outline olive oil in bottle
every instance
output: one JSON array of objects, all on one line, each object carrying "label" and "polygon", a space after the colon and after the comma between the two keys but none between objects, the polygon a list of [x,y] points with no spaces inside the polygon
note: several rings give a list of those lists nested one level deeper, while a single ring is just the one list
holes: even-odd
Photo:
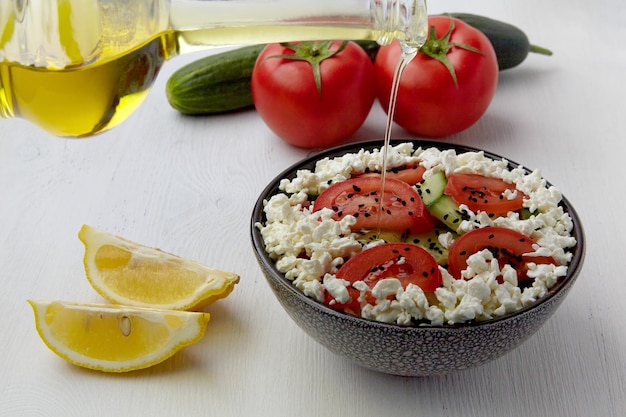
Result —
[{"label": "olive oil in bottle", "polygon": [[92,135],[115,126],[131,114],[144,99],[166,59],[171,56],[172,40],[171,35],[162,35],[124,54],[93,64],[57,70],[9,63],[0,64],[5,95],[10,97],[8,108],[12,115],[21,117],[30,121],[52,134],[64,137],[79,137]]}]

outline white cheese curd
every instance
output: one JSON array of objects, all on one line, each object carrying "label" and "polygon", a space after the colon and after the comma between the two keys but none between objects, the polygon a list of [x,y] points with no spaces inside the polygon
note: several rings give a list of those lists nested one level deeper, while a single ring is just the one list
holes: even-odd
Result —
[{"label": "white cheese curd", "polygon": [[[454,173],[472,173],[499,178],[515,186],[516,190],[504,192],[503,198],[514,199],[520,192],[526,195],[522,205],[532,214],[523,220],[516,211],[494,218],[483,212],[474,213],[462,204],[459,208],[467,214],[455,232],[462,233],[487,226],[506,227],[527,235],[537,243],[530,255],[552,256],[559,265],[529,263],[527,275],[534,281],[523,289],[518,285],[517,272],[509,264],[501,267],[490,251],[485,249],[468,257],[467,267],[462,273],[462,279],[454,279],[443,266],[439,266],[444,284],[436,290],[433,297],[427,297],[419,286],[410,284],[404,289],[400,280],[392,277],[379,280],[372,289],[363,281],[355,281],[351,286],[358,291],[362,318],[403,325],[441,325],[486,320],[507,315],[539,300],[565,275],[572,255],[568,250],[577,244],[571,233],[573,226],[570,216],[559,206],[561,193],[543,179],[539,171],[528,172],[522,167],[510,168],[507,160],[491,160],[481,152],[469,152],[458,154],[453,150],[415,148],[409,141],[387,149],[388,168],[395,168],[418,161],[426,168],[425,179],[439,170],[448,175]],[[264,202],[266,222],[257,224],[265,243],[266,250],[280,272],[306,295],[320,302],[330,295],[330,305],[351,303],[350,282],[334,276],[338,268],[352,256],[366,248],[385,243],[382,239],[364,243],[358,241],[358,235],[349,228],[357,222],[355,217],[347,216],[338,221],[333,220],[333,210],[323,209],[313,213],[310,201],[334,183],[349,179],[352,175],[382,170],[383,151],[376,149],[345,154],[339,157],[320,159],[313,170],[299,170],[293,179],[282,179],[278,188],[283,192],[272,196]],[[451,231],[438,235],[438,241],[446,250],[453,244],[455,236]]]},{"label": "white cheese curd", "polygon": [[343,304],[347,303],[351,301],[350,295],[348,291],[349,282],[338,278],[331,274],[325,274],[323,279],[323,283],[324,287],[329,293],[333,299],[330,303],[332,304],[337,303]]}]

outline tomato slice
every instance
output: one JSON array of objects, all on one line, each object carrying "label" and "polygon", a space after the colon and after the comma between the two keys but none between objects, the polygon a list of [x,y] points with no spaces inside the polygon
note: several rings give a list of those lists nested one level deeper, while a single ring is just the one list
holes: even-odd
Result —
[{"label": "tomato slice", "polygon": [[[393,168],[387,171],[385,178],[387,179],[389,178],[398,179],[410,185],[414,185],[420,183],[423,179],[423,175],[427,169],[418,162],[413,162],[415,163],[408,164]],[[361,177],[376,177],[380,178],[381,174],[379,173],[365,173],[358,176]]]},{"label": "tomato slice", "polygon": [[[351,283],[363,280],[371,289],[381,280],[387,278],[397,278],[405,289],[410,283],[417,285],[426,293],[431,293],[442,284],[442,277],[435,259],[425,250],[419,246],[407,243],[389,243],[372,247],[357,254],[348,260],[338,271],[336,276]],[[358,314],[360,307],[358,301],[359,291],[351,287],[347,287],[352,300],[349,304],[330,303],[330,306],[335,309],[344,310]]]},{"label": "tomato slice", "polygon": [[403,181],[391,178],[386,179],[381,213],[380,208],[380,193],[381,185],[380,176],[368,176],[352,178],[332,185],[318,196],[314,203],[313,211],[323,208],[331,208],[335,213],[333,217],[338,220],[348,215],[354,215],[357,219],[356,224],[351,228],[356,231],[365,230],[381,230],[398,232],[404,234],[411,234],[426,233],[433,230],[435,222],[423,203],[416,190]]},{"label": "tomato slice", "polygon": [[[523,204],[523,200],[525,196],[521,191],[516,191],[515,185],[506,183],[503,179],[474,174],[450,174],[447,178],[447,183],[444,193],[450,196],[458,204],[465,204],[473,211],[483,211],[490,214],[504,214],[510,211],[516,211],[522,209]],[[508,190],[516,193],[513,199],[504,194]]]},{"label": "tomato slice", "polygon": [[557,264],[553,257],[537,256],[526,256],[525,254],[534,252],[533,246],[535,242],[530,238],[514,230],[502,227],[485,227],[468,232],[461,236],[450,246],[448,256],[449,262],[448,271],[453,277],[460,279],[462,270],[466,269],[468,256],[487,248],[498,261],[501,268],[507,263],[517,271],[518,281],[521,282],[530,280],[527,274],[527,263],[532,262],[539,264]]}]

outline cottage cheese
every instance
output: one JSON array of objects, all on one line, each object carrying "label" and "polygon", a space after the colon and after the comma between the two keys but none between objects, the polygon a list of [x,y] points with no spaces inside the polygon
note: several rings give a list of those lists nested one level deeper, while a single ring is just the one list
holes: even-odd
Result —
[{"label": "cottage cheese", "polygon": [[[453,173],[474,173],[501,178],[516,185],[516,190],[504,196],[513,199],[518,191],[529,197],[524,200],[524,207],[537,214],[522,220],[516,212],[493,219],[483,212],[473,213],[467,206],[461,205],[468,215],[456,231],[460,233],[487,226],[507,227],[523,233],[537,242],[535,254],[553,257],[560,265],[529,264],[528,275],[534,279],[532,286],[522,289],[518,285],[516,272],[509,264],[501,268],[491,252],[484,250],[469,257],[467,269],[463,271],[463,279],[456,280],[442,266],[443,286],[435,291],[436,301],[431,303],[419,286],[411,284],[404,288],[396,278],[382,279],[371,289],[363,281],[352,284],[360,293],[361,313],[363,318],[402,325],[460,323],[472,320],[486,320],[503,316],[533,303],[545,295],[567,271],[572,255],[568,250],[577,244],[571,234],[572,220],[559,205],[561,194],[555,187],[548,186],[538,170],[528,173],[522,166],[510,169],[507,160],[492,160],[480,152],[457,153],[453,150],[440,150],[435,148],[415,149],[411,142],[387,148],[388,167],[392,168],[419,160],[426,169],[424,178],[442,170],[447,175]],[[332,219],[333,212],[326,208],[313,213],[308,197],[317,195],[334,183],[348,179],[353,175],[370,171],[382,171],[383,152],[376,148],[318,161],[313,171],[299,170],[294,179],[282,179],[279,188],[284,192],[273,196],[263,204],[267,222],[257,224],[269,255],[276,263],[276,268],[306,295],[321,302],[330,294],[331,304],[350,302],[349,282],[335,277],[339,265],[364,248],[350,228],[356,221],[354,217],[347,216],[338,221]],[[447,248],[454,242],[453,233],[445,233],[439,236],[440,243]],[[373,304],[367,303],[366,294],[371,294],[377,301]],[[365,247],[384,243],[376,240]]]}]

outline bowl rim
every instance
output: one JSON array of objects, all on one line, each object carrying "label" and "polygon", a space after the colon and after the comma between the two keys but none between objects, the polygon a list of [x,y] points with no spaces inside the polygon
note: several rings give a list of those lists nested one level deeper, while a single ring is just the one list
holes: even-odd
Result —
[{"label": "bowl rim", "polygon": [[[262,191],[254,205],[251,220],[251,235],[253,248],[257,258],[267,270],[266,276],[270,276],[274,281],[301,300],[316,309],[320,310],[325,314],[335,316],[343,320],[347,320],[383,328],[407,331],[422,331],[426,329],[451,329],[474,328],[494,325],[523,315],[550,301],[568,287],[572,285],[580,273],[586,253],[585,234],[578,214],[565,195],[561,194],[561,200],[560,204],[570,216],[573,226],[571,235],[575,237],[577,242],[573,252],[573,257],[568,266],[568,274],[551,288],[545,296],[535,302],[516,311],[503,316],[482,321],[472,321],[452,324],[446,323],[439,325],[425,323],[417,325],[402,325],[371,320],[347,314],[333,309],[305,295],[292,284],[283,274],[276,270],[274,264],[267,254],[260,231],[256,225],[260,221],[264,219],[264,201],[276,193],[281,180],[285,178],[293,178],[298,169],[312,169],[318,160],[328,157],[333,158],[344,154],[357,152],[362,149],[368,150],[379,149],[383,147],[382,139],[344,144],[313,153],[289,166],[276,176]],[[522,167],[528,173],[532,172],[529,168],[510,159],[486,150],[471,146],[452,143],[443,143],[435,140],[415,139],[394,139],[389,142],[391,146],[409,142],[414,145],[414,149],[435,147],[441,150],[454,150],[458,153],[473,152],[481,152],[489,158],[496,160],[505,160],[510,168]],[[548,186],[552,186],[551,182],[544,178]]]}]

